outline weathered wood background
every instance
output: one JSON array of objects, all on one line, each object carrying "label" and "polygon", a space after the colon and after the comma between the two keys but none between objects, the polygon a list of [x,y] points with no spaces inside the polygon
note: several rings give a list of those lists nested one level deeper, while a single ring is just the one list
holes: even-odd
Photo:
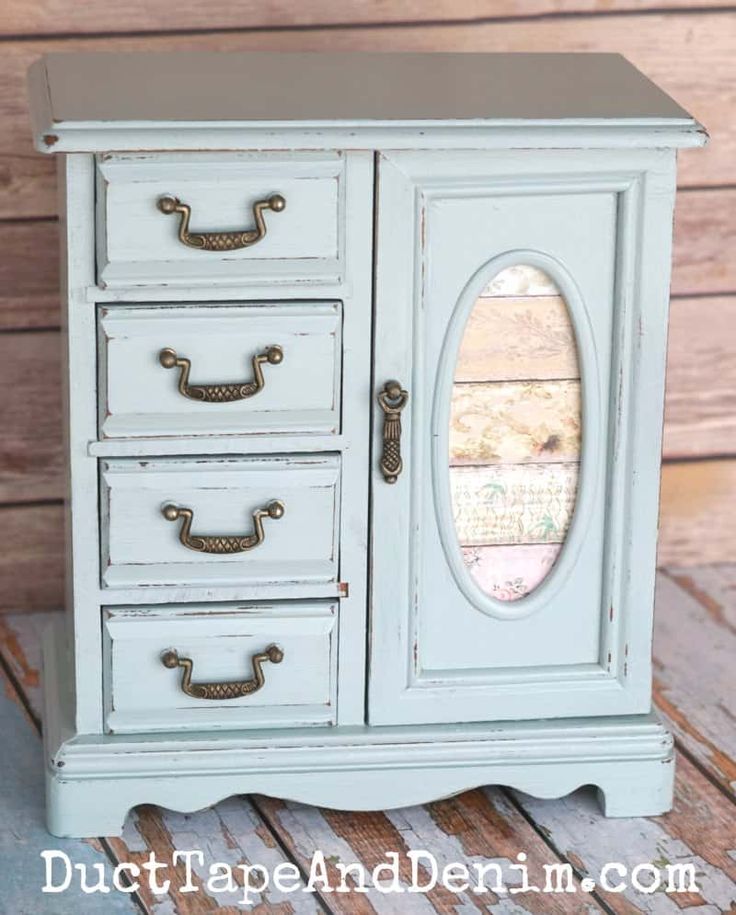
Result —
[{"label": "weathered wood background", "polygon": [[106,0],[5,0],[0,7],[0,386],[3,392],[0,449],[0,524],[6,535],[0,561],[0,609],[47,609],[61,605],[62,499],[61,425],[58,354],[57,235],[54,161],[32,151],[25,93],[25,68],[44,52],[83,49],[338,49],[500,51],[621,51],[707,126],[713,139],[707,149],[682,154],[677,214],[663,486],[660,561],[669,564],[712,563],[731,559],[736,529],[736,361],[733,338],[736,325],[736,95],[736,11],[723,0],[483,0],[306,0],[289,3],[278,0],[131,2],[113,5]]}]

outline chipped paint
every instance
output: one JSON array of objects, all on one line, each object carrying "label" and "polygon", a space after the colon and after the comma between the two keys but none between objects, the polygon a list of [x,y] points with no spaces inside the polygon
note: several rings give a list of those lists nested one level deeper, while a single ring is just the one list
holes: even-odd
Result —
[{"label": "chipped paint", "polygon": [[[128,817],[121,839],[109,839],[117,860],[141,863],[154,851],[159,861],[170,863],[175,850],[186,851],[201,850],[204,856],[203,863],[192,860],[193,883],[198,893],[182,893],[181,889],[185,884],[185,866],[182,862],[161,872],[161,879],[170,879],[171,886],[167,896],[153,895],[146,886],[141,894],[148,911],[155,915],[190,912],[194,903],[197,913],[214,912],[233,915],[242,911],[242,881],[235,892],[208,892],[206,884],[210,862],[222,862],[232,866],[254,864],[263,865],[270,871],[287,860],[267,825],[250,802],[240,798],[230,798],[213,808],[189,814],[167,811],[145,806]],[[281,915],[301,914],[312,915],[320,909],[311,893],[284,894],[272,888],[263,893],[253,895],[250,911]],[[236,883],[241,875],[235,870]]]},{"label": "chipped paint", "polygon": [[723,604],[697,584],[691,574],[673,573],[671,577],[678,585],[700,603],[701,605],[712,618],[715,623],[728,629],[732,634],[736,636],[736,627],[726,615]]},{"label": "chipped paint", "polygon": [[31,665],[28,660],[18,634],[11,628],[11,624],[0,618],[0,642],[4,656],[10,655],[11,666],[23,687],[36,690],[39,686],[40,680],[38,668]]},{"label": "chipped paint", "polygon": [[653,691],[656,705],[667,717],[669,725],[673,726],[678,737],[684,738],[689,748],[693,748],[695,757],[704,762],[724,786],[733,793],[736,792],[736,762],[700,731],[688,714],[677,707],[668,697],[667,692],[659,681],[655,679]]},{"label": "chipped paint", "polygon": [[[664,712],[677,738],[692,755],[733,797],[736,793],[736,734],[733,723],[736,712],[736,696],[733,689],[733,659],[736,648],[731,630],[719,622],[719,614],[706,607],[704,602],[683,589],[669,574],[660,574],[657,583],[657,603],[665,612],[655,613],[654,661],[657,672],[654,685],[655,701]],[[716,593],[727,619],[736,607],[736,589],[725,587],[718,590],[712,572],[693,570],[688,573],[703,591],[707,580],[709,596]]]},{"label": "chipped paint", "polygon": [[674,864],[695,864],[700,895],[656,893],[648,896],[627,885],[623,893],[611,894],[600,890],[601,899],[615,912],[628,914],[631,910],[663,915],[679,913],[682,906],[711,905],[713,912],[730,911],[736,896],[736,867],[726,851],[732,832],[732,817],[718,791],[684,759],[679,757],[675,810],[664,817],[607,819],[599,812],[593,790],[585,788],[559,800],[543,801],[524,795],[517,795],[528,816],[547,829],[555,846],[566,849],[566,855],[580,872],[597,880],[604,865],[610,861],[622,862],[630,871],[639,863],[664,861]]}]

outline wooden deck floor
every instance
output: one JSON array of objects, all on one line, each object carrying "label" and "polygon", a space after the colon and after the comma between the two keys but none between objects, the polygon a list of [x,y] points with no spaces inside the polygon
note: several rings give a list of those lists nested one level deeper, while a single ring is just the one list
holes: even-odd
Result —
[{"label": "wooden deck floor", "polygon": [[129,815],[123,839],[54,840],[44,830],[41,744],[39,738],[39,633],[50,614],[0,616],[0,771],[0,914],[25,915],[137,912],[164,914],[244,911],[235,894],[181,893],[182,868],[168,873],[173,887],[167,895],[137,894],[84,895],[78,888],[61,895],[43,895],[41,849],[64,849],[74,861],[102,865],[108,873],[120,861],[143,862],[153,849],[160,860],[170,860],[173,849],[203,849],[206,863],[196,869],[201,879],[210,861],[261,863],[271,870],[280,862],[294,862],[303,872],[314,851],[320,849],[328,862],[361,862],[371,869],[388,853],[422,849],[433,853],[438,862],[515,861],[518,851],[527,852],[530,877],[545,864],[570,862],[578,880],[597,876],[601,865],[615,860],[624,864],[694,862],[699,892],[686,895],[638,892],[544,895],[529,892],[502,899],[437,889],[428,895],[392,896],[378,892],[267,894],[255,897],[251,909],[260,913],[463,913],[467,912],[532,913],[673,913],[684,910],[703,915],[736,911],[736,673],[736,565],[663,570],[659,575],[655,648],[655,688],[657,704],[677,737],[678,761],[675,809],[667,816],[633,820],[605,820],[597,811],[591,790],[585,788],[559,801],[540,801],[517,792],[492,787],[471,791],[450,800],[384,813],[338,813],[256,796],[228,799],[213,809],[186,816],[145,806]]}]

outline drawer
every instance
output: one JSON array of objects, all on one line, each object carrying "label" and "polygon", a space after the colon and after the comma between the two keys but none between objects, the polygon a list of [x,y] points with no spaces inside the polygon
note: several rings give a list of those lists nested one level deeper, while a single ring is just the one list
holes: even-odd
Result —
[{"label": "drawer", "polygon": [[107,729],[113,733],[243,727],[280,727],[335,724],[336,710],[337,604],[329,601],[286,601],[267,604],[226,604],[155,607],[124,607],[104,610],[105,700]]},{"label": "drawer", "polygon": [[[344,198],[345,158],[339,153],[193,153],[107,154],[98,158],[97,205],[97,257],[99,285],[108,287],[147,285],[185,286],[274,282],[339,283],[343,262],[345,214]],[[172,211],[166,202],[174,200],[178,208]]]},{"label": "drawer", "polygon": [[263,433],[274,434],[337,433],[340,417],[341,307],[337,302],[254,305],[212,305],[108,306],[99,309],[99,433],[102,439]]},{"label": "drawer", "polygon": [[279,456],[263,458],[211,459],[106,460],[101,462],[101,515],[102,585],[107,588],[182,585],[253,587],[257,586],[312,585],[336,582],[338,573],[339,455]]}]

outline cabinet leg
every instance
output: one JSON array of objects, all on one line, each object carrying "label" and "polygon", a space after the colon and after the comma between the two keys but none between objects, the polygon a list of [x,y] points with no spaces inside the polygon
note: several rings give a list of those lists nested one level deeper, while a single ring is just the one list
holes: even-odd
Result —
[{"label": "cabinet leg", "polygon": [[636,817],[660,815],[669,811],[672,806],[674,787],[674,758],[663,760],[638,762],[620,766],[620,770],[599,781],[597,788],[598,800],[605,817]]},{"label": "cabinet leg", "polygon": [[86,783],[65,782],[48,772],[46,787],[47,829],[53,835],[61,838],[74,837],[106,837],[121,836],[127,815],[132,806],[127,799],[121,797],[122,793],[110,790],[110,785],[104,782],[97,786]]}]

